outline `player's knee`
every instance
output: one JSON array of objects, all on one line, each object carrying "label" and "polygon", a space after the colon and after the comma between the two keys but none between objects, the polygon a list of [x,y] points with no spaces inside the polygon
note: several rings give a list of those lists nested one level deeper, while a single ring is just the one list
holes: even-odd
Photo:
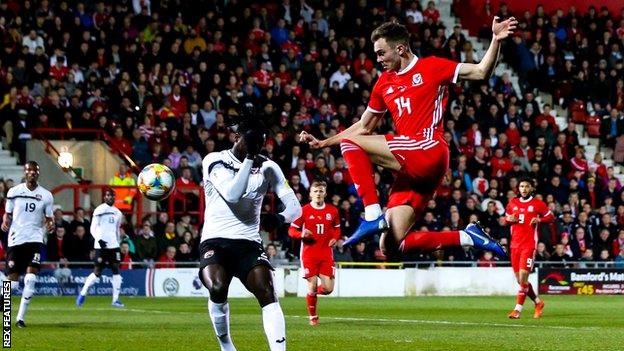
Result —
[{"label": "player's knee", "polygon": [[360,147],[357,143],[350,139],[344,138],[345,139],[341,139],[340,143],[341,147],[347,146],[351,146]]},{"label": "player's knee", "polygon": [[220,302],[224,301],[227,297],[228,290],[226,285],[222,282],[217,280],[216,281],[212,281],[212,285],[211,283],[207,288],[209,291],[211,300],[214,302]]},{"label": "player's knee", "polygon": [[274,290],[273,286],[268,284],[266,285],[262,285],[254,289],[254,294],[261,305],[262,306],[267,305],[269,304],[277,301]]}]

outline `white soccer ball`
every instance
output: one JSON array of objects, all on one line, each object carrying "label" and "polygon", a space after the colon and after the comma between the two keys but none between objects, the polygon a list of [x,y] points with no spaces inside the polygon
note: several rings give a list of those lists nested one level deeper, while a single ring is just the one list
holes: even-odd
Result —
[{"label": "white soccer ball", "polygon": [[153,163],[144,167],[140,173],[137,180],[139,191],[147,198],[154,201],[161,201],[167,198],[175,189],[175,175],[167,166],[157,163]]}]

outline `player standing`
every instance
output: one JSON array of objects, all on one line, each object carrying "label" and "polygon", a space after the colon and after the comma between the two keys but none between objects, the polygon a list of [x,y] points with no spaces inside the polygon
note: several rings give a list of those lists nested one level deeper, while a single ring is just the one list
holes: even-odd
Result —
[{"label": "player standing", "polygon": [[95,259],[93,272],[87,278],[76,300],[76,305],[80,307],[84,304],[88,290],[96,281],[101,275],[103,269],[109,266],[113,274],[111,282],[112,288],[112,306],[117,307],[124,307],[124,304],[119,301],[119,296],[121,288],[122,278],[119,271],[119,266],[121,259],[121,255],[119,247],[121,222],[123,217],[122,212],[114,206],[115,202],[115,193],[113,189],[109,188],[104,191],[104,203],[100,204],[94,211],[92,217],[92,222],[90,228],[91,233],[94,238]]},{"label": "player standing", "polygon": [[[301,262],[304,273],[304,279],[308,280],[307,306],[311,325],[318,325],[318,316],[316,311],[317,299],[317,294],[328,295],[333,291],[335,270],[332,247],[340,237],[340,220],[338,209],[332,205],[325,203],[327,185],[325,181],[315,180],[310,187],[310,196],[311,202],[303,207],[301,217],[290,224],[289,235],[294,238],[302,239]],[[319,277],[321,282],[320,287],[318,283]]]},{"label": "player standing", "polygon": [[[358,122],[342,132],[322,141],[303,131],[300,138],[314,148],[319,148],[339,144],[359,194],[365,206],[365,219],[345,244],[353,244],[370,235],[389,229],[391,235],[382,234],[380,245],[384,252],[390,245],[394,249],[400,243],[399,249],[404,252],[414,249],[433,250],[453,246],[466,245],[493,251],[499,256],[506,257],[503,249],[474,223],[460,231],[434,232],[410,231],[417,218],[421,216],[428,201],[434,194],[449,166],[449,148],[443,138],[443,116],[448,96],[448,86],[459,79],[480,80],[489,78],[494,70],[499,53],[501,42],[511,34],[518,23],[513,17],[501,21],[496,16],[492,23],[493,39],[480,64],[459,63],[438,57],[419,58],[411,52],[409,45],[410,36],[406,27],[395,22],[387,22],[375,29],[371,36],[378,61],[385,70],[374,86],[368,107]],[[397,177],[391,191],[385,216],[381,209],[373,178],[373,163],[395,172]],[[388,109],[396,128],[396,134],[371,135]]]},{"label": "player standing", "polygon": [[519,319],[527,295],[535,302],[534,318],[540,318],[542,314],[544,303],[536,294],[532,286],[528,281],[529,274],[532,270],[538,241],[538,223],[554,222],[555,217],[544,202],[533,197],[533,181],[527,177],[519,181],[519,196],[511,200],[507,206],[505,219],[506,223],[511,224],[511,243],[510,247],[512,267],[520,288],[517,297],[517,304],[508,317],[514,319]]},{"label": "player standing", "polygon": [[239,278],[244,285],[256,298],[262,308],[264,329],[271,351],[286,350],[285,324],[284,317],[275,292],[271,265],[263,248],[259,233],[261,208],[264,197],[270,186],[284,205],[286,209],[277,215],[281,222],[289,223],[301,215],[301,206],[279,167],[275,162],[259,154],[265,140],[265,127],[259,119],[249,113],[245,119],[239,122],[235,128],[237,140],[231,150],[211,153],[203,159],[203,177],[206,202],[205,213],[206,220],[203,226],[200,248],[200,264],[199,277],[210,293],[208,309],[221,349],[229,351],[236,350],[231,340],[229,328],[229,306],[227,302],[228,288],[233,277]]},{"label": "player standing", "polygon": [[28,161],[24,167],[25,182],[15,186],[9,189],[1,229],[8,233],[8,244],[7,257],[8,277],[11,282],[12,289],[17,287],[20,275],[24,273],[24,287],[18,312],[16,326],[21,328],[26,327],[24,320],[28,306],[35,292],[36,276],[40,267],[40,256],[43,243],[43,237],[46,231],[50,232],[54,230],[54,223],[52,207],[54,202],[52,194],[46,189],[38,184],[38,178],[40,174],[39,165],[34,161]]}]

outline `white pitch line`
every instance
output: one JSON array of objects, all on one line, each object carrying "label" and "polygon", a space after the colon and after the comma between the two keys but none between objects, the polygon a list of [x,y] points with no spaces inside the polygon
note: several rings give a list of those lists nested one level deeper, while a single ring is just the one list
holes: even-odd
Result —
[{"label": "white pitch line", "polygon": [[[505,327],[506,328],[540,328],[564,330],[598,330],[602,327],[579,327],[561,326],[533,325],[510,323],[471,322],[465,321],[431,320],[409,319],[368,318],[358,317],[323,317],[324,320],[346,321],[355,322],[370,322],[393,323],[418,324],[448,325],[467,326]],[[86,306],[79,309],[89,311],[119,311],[143,313],[164,314],[189,314],[193,315],[206,313],[205,311],[197,312],[172,311],[145,309],[127,308],[90,308]],[[69,309],[51,308],[35,308],[29,310],[54,311],[66,311]],[[285,315],[286,318],[308,319],[308,316],[292,315]]]}]

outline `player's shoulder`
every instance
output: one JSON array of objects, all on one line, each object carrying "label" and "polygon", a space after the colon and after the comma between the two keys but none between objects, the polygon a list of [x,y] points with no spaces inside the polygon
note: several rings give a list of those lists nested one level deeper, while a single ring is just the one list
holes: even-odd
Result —
[{"label": "player's shoulder", "polygon": [[234,161],[227,150],[222,151],[214,152],[207,154],[202,161],[202,166],[205,171],[206,172],[210,173],[214,167],[221,165],[229,169],[235,170]]},{"label": "player's shoulder", "polygon": [[37,192],[41,194],[41,195],[46,197],[49,199],[53,199],[53,194],[47,189],[41,185],[38,185]]},{"label": "player's shoulder", "polygon": [[14,186],[9,189],[7,193],[7,198],[12,198],[19,190],[23,189],[23,184],[25,183],[21,183],[19,184]]},{"label": "player's shoulder", "polygon": [[338,213],[339,212],[337,207],[332,204],[326,203],[326,212],[334,213]]}]

